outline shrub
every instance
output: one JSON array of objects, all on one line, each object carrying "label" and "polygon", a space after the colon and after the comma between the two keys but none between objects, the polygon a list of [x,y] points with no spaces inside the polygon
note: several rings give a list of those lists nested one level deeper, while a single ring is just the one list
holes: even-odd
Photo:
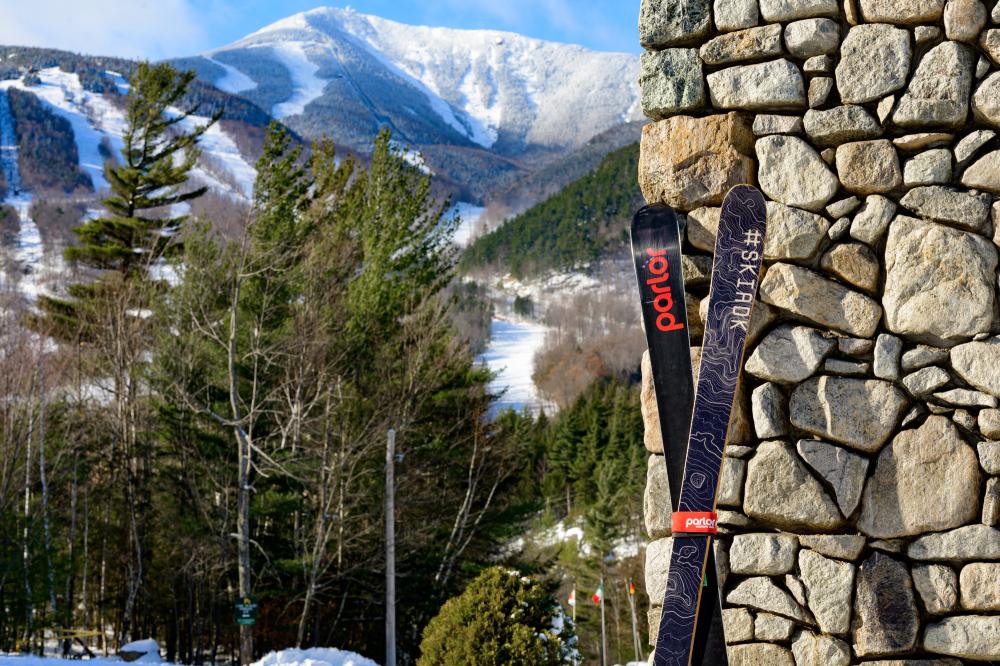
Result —
[{"label": "shrub", "polygon": [[418,666],[491,666],[499,664],[542,666],[577,663],[576,641],[572,628],[552,594],[537,582],[514,571],[493,566],[469,584],[462,594],[446,602],[438,614],[425,628]]}]

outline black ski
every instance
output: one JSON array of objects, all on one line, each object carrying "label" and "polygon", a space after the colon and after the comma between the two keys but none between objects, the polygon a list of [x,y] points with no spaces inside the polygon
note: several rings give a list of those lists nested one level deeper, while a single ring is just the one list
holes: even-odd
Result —
[{"label": "black ski", "polygon": [[[672,209],[662,204],[642,208],[634,217],[631,232],[633,255],[650,358],[672,508],[679,504],[694,397],[694,389],[681,259],[681,244],[678,217]],[[710,553],[706,576],[706,584],[711,592],[701,606],[698,633],[694,642],[694,663],[726,666],[727,660],[714,553]]]},{"label": "black ski", "polygon": [[739,186],[730,191],[724,202],[718,231],[701,362],[680,499],[673,516],[673,541],[667,587],[654,663],[658,666],[691,666],[704,579],[716,529],[715,513],[719,479],[734,396],[743,358],[753,304],[759,280],[766,229],[765,201],[757,190],[749,186]]}]

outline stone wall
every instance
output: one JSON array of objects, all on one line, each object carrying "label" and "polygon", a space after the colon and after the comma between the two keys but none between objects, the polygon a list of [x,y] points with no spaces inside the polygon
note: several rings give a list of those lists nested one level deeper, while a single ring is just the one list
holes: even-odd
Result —
[{"label": "stone wall", "polygon": [[[693,332],[697,334],[722,197],[735,183],[754,182],[768,197],[769,226],[764,273],[719,494],[724,613],[732,664],[975,664],[1000,659],[1000,355],[997,266],[1000,223],[1000,5],[969,0],[642,0],[640,15],[642,103],[652,121],[643,132],[639,179],[647,201],[667,203],[687,213],[685,269]],[[646,520],[649,537],[646,572],[654,637],[669,558],[669,497],[646,358],[644,396],[649,461]]]}]

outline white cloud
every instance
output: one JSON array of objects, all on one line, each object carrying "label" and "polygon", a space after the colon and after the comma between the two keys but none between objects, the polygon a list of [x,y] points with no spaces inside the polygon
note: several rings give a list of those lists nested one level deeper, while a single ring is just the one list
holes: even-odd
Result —
[{"label": "white cloud", "polygon": [[0,43],[13,45],[42,46],[96,55],[109,55],[153,60],[196,53],[211,46],[203,20],[187,0],[0,0]]}]

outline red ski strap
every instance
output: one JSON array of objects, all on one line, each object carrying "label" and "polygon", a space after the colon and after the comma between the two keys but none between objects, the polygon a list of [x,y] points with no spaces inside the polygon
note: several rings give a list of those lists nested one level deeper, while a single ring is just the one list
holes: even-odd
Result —
[{"label": "red ski strap", "polygon": [[672,515],[672,532],[676,534],[694,533],[713,534],[717,534],[717,514],[714,512],[674,512]]}]

